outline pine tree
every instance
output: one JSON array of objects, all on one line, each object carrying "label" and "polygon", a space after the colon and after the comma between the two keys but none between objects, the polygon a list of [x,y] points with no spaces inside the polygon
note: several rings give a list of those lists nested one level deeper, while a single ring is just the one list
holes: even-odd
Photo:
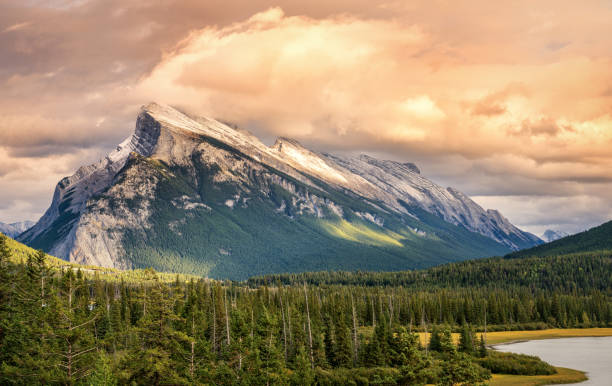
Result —
[{"label": "pine tree", "polygon": [[335,344],[333,349],[334,353],[334,365],[337,367],[351,367],[353,362],[353,356],[351,344],[350,331],[346,325],[342,316],[338,316],[335,331]]},{"label": "pine tree", "polygon": [[[0,316],[5,316],[8,310],[9,304],[10,289],[9,282],[10,273],[9,272],[9,261],[12,256],[7,244],[7,237],[0,233]],[[6,331],[9,326],[4,317],[0,319],[0,363],[3,363],[3,355],[6,343],[5,338]]]},{"label": "pine tree", "polygon": [[441,342],[441,333],[439,328],[437,325],[433,325],[431,333],[430,336],[429,346],[429,350],[434,351],[440,352],[442,351]]},{"label": "pine tree", "polygon": [[297,353],[295,363],[295,369],[293,373],[290,378],[290,384],[297,386],[309,386],[315,384],[315,374],[311,368],[309,359],[304,346],[300,345],[297,350]]},{"label": "pine tree", "polygon": [[326,362],[332,367],[336,367],[336,362],[334,346],[334,330],[331,322],[328,317],[324,322],[324,343]]},{"label": "pine tree", "polygon": [[2,361],[2,371],[0,371],[0,384],[11,384],[17,379],[19,383],[28,384],[53,383],[62,381],[62,372],[58,370],[59,358],[51,353],[54,348],[52,324],[54,320],[52,289],[49,285],[50,279],[50,271],[46,264],[44,252],[40,251],[34,254],[29,255],[26,264],[21,266],[12,278],[10,285],[10,300],[7,311],[1,319],[4,333],[1,353]]},{"label": "pine tree", "polygon": [[459,351],[469,354],[472,354],[474,351],[474,343],[473,332],[466,323],[464,324],[461,331],[459,343],[459,348],[458,346]]},{"label": "pine tree", "polygon": [[419,334],[407,332],[405,328],[401,327],[394,335],[394,348],[396,352],[396,356],[394,359],[394,365],[400,368],[400,377],[397,384],[408,385],[422,385],[427,383],[427,368],[431,366],[430,360],[426,358],[420,348],[420,343]]},{"label": "pine tree", "polygon": [[86,379],[86,384],[90,386],[115,386],[118,384],[118,380],[112,370],[110,360],[107,355],[102,353],[98,357],[95,367],[91,375]]},{"label": "pine tree", "polygon": [[480,336],[478,348],[478,353],[479,357],[483,358],[487,356],[487,351],[485,342],[482,333]]},{"label": "pine tree", "polygon": [[438,351],[445,353],[453,353],[456,351],[456,347],[453,343],[452,336],[450,328],[446,327],[445,327],[441,329],[440,338],[440,350]]},{"label": "pine tree", "polygon": [[58,367],[61,371],[63,382],[67,384],[72,384],[89,375],[94,362],[96,346],[91,327],[98,315],[96,311],[88,312],[88,298],[80,291],[85,285],[83,279],[78,277],[70,268],[62,276],[58,292],[53,294],[53,299],[49,305],[55,315],[52,327],[52,336],[56,343],[53,352],[59,359]]},{"label": "pine tree", "polygon": [[140,320],[137,329],[137,333],[140,344],[133,347],[122,363],[123,373],[123,382],[130,382],[145,383],[150,385],[171,384],[187,384],[187,377],[188,371],[185,365],[180,366],[177,359],[185,357],[186,348],[189,344],[189,339],[184,333],[177,331],[173,328],[173,323],[181,319],[173,312],[173,300],[169,293],[168,287],[155,276],[153,285],[148,289],[147,311]]}]

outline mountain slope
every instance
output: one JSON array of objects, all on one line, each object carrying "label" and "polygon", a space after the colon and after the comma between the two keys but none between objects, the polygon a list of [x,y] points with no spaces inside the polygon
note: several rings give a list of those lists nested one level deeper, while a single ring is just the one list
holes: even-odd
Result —
[{"label": "mountain slope", "polygon": [[[240,278],[271,272],[340,269],[392,270],[423,267],[461,259],[507,253],[511,249],[538,244],[539,239],[514,227],[499,215],[485,211],[459,192],[446,190],[456,201],[444,206],[444,197],[438,199],[436,206],[405,189],[399,193],[376,181],[360,165],[312,152],[294,141],[282,138],[269,148],[247,132],[233,129],[212,119],[188,116],[172,108],[150,103],[138,116],[135,132],[112,153],[97,164],[81,168],[76,174],[59,182],[51,206],[38,223],[18,238],[28,244],[74,262],[121,268],[153,267],[160,270],[193,273],[218,277]],[[394,162],[383,168],[385,160],[376,175],[381,179],[415,179],[424,193],[442,189],[418,175],[416,166],[406,166],[402,174],[394,172]],[[470,207],[462,212],[454,209],[462,205]],[[458,213],[453,219],[444,214]]]},{"label": "mountain slope", "polygon": [[562,238],[570,235],[571,234],[561,231],[557,231],[549,229],[547,229],[543,234],[541,238],[546,242],[551,242]]},{"label": "mountain slope", "polygon": [[334,156],[327,153],[327,158],[357,174],[390,196],[391,200],[384,200],[388,205],[397,207],[403,201],[420,207],[429,212],[438,216],[447,221],[491,238],[515,250],[533,246],[541,242],[536,236],[520,230],[513,225],[496,210],[490,210],[486,211],[464,194],[452,188],[444,188],[428,180],[420,175],[420,171],[414,164],[389,161],[381,161],[366,155],[351,158]]},{"label": "mountain slope", "polygon": [[612,250],[612,221],[601,225],[580,233],[562,238],[555,241],[532,248],[512,253],[505,257],[512,258],[538,256],[552,256],[579,253],[599,251],[608,251]]},{"label": "mountain slope", "polygon": [[13,238],[19,235],[24,232],[28,229],[35,225],[35,222],[29,221],[24,221],[8,224],[0,222],[0,232],[8,236]]}]

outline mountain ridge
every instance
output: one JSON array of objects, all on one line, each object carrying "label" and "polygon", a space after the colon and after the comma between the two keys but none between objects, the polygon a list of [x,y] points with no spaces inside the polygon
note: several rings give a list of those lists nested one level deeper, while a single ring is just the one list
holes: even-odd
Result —
[{"label": "mountain ridge", "polygon": [[[248,132],[234,129],[211,118],[190,116],[170,107],[153,103],[143,107],[137,119],[135,131],[108,156],[96,164],[80,168],[75,175],[63,179],[57,186],[51,206],[35,226],[20,236],[19,240],[71,261],[122,268],[151,263],[172,271],[215,272],[216,267],[226,274],[234,266],[254,264],[252,273],[263,273],[267,266],[230,255],[231,251],[242,250],[242,256],[252,256],[257,249],[275,256],[282,253],[295,257],[292,261],[276,256],[279,271],[284,266],[294,269],[339,268],[332,264],[328,266],[320,259],[328,254],[357,253],[362,261],[371,268],[408,268],[472,257],[479,257],[537,244],[539,239],[503,221],[503,217],[491,219],[484,210],[466,196],[438,186],[421,176],[415,164],[377,160],[366,155],[355,159],[316,153],[289,139],[279,138],[270,148]],[[280,245],[289,239],[286,248],[271,251],[253,239],[258,230],[254,219],[250,219],[256,212],[269,222],[262,226],[281,239],[269,240]],[[308,246],[301,233],[321,242],[319,257],[313,258]],[[404,182],[403,191],[393,190],[383,180],[393,178]],[[425,204],[411,193],[438,197]],[[381,267],[369,258],[378,254],[384,260]],[[230,239],[218,230],[225,227],[236,238]],[[336,257],[336,265],[351,267],[346,261]],[[190,245],[182,245],[185,236],[191,238]],[[449,197],[455,201],[447,205],[441,201]],[[244,249],[245,244],[255,246],[249,251]],[[262,240],[272,236],[261,235]]]},{"label": "mountain ridge", "polygon": [[579,233],[567,236],[554,241],[527,249],[510,253],[504,257],[515,258],[536,257],[562,255],[581,253],[605,251],[612,251],[612,220],[600,225]]},{"label": "mountain ridge", "polygon": [[563,231],[559,231],[550,229],[547,229],[542,235],[541,239],[547,242],[550,242],[555,241],[562,238],[571,235],[568,233]]},{"label": "mountain ridge", "polygon": [[30,228],[36,224],[32,221],[20,221],[22,222],[6,223],[0,222],[0,232],[12,238],[16,237]]}]

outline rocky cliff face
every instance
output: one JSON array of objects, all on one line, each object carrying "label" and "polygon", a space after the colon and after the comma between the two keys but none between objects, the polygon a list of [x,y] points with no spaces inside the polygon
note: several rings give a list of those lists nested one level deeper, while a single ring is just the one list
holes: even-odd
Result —
[{"label": "rocky cliff face", "polygon": [[375,196],[397,211],[410,211],[406,204],[419,207],[453,224],[462,226],[469,230],[491,238],[507,246],[511,249],[516,250],[536,245],[540,242],[537,237],[529,233],[522,231],[513,225],[496,210],[485,210],[464,194],[453,188],[443,188],[422,176],[419,169],[413,164],[390,161],[383,161],[364,155],[352,158],[335,156],[327,153],[326,158],[340,166],[363,178],[376,187]]},{"label": "rocky cliff face", "polygon": [[[159,269],[230,276],[226,273],[238,269],[241,277],[251,274],[288,270],[337,269],[402,269],[503,252],[538,244],[539,239],[514,227],[496,211],[485,211],[466,196],[451,188],[445,189],[424,178],[414,164],[379,160],[364,155],[352,158],[316,153],[289,139],[280,138],[270,148],[248,132],[237,130],[210,118],[192,117],[166,106],[151,104],[143,108],[137,119],[135,132],[104,159],[96,164],[80,168],[73,176],[63,179],[57,186],[51,206],[36,225],[20,236],[21,241],[60,257],[81,263],[123,268],[152,265]],[[362,263],[348,256],[338,256],[347,253],[363,256]]]}]

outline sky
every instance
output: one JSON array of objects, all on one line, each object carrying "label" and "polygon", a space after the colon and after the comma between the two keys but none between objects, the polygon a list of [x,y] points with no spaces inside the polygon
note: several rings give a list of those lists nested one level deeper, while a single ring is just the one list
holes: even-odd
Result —
[{"label": "sky", "polygon": [[295,0],[157,1],[93,0],[0,0],[0,222],[38,219],[50,203],[56,183],[82,165],[97,161],[132,133],[139,108],[152,100],[237,124],[271,143],[276,136],[293,137],[314,150],[347,153],[365,153],[378,157],[417,163],[425,176],[442,185],[454,187],[466,193],[485,208],[499,209],[513,224],[539,235],[549,228],[575,233],[612,219],[612,36],[612,1],[457,1]]}]

